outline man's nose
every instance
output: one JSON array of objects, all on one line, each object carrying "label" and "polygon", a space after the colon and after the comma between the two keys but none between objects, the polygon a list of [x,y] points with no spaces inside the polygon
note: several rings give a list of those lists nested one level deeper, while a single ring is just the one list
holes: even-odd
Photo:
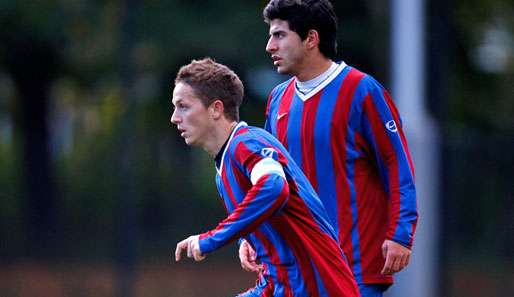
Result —
[{"label": "man's nose", "polygon": [[176,115],[176,110],[174,110],[171,116],[170,121],[171,123],[176,125],[177,124],[179,123],[179,118],[177,114]]},{"label": "man's nose", "polygon": [[266,51],[269,53],[271,53],[277,50],[277,46],[275,41],[271,38],[270,38],[267,43],[266,47]]}]

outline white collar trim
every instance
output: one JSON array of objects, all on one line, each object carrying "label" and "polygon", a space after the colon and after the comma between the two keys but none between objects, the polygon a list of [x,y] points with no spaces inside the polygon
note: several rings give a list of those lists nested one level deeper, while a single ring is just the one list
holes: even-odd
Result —
[{"label": "white collar trim", "polygon": [[[305,101],[317,93],[323,88],[331,82],[332,82],[334,78],[338,76],[345,67],[347,66],[345,62],[341,61],[338,65],[336,70],[331,73],[325,80],[316,87],[309,92],[304,94],[298,91],[297,87],[295,86],[295,92],[298,97],[303,101]],[[296,77],[295,79],[295,83],[296,85]],[[329,68],[327,71],[331,70]],[[322,73],[320,76],[323,75]]]}]

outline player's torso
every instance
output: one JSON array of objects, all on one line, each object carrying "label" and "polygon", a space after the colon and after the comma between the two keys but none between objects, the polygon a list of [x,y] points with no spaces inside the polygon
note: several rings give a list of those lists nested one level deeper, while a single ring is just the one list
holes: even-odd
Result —
[{"label": "player's torso", "polygon": [[[358,85],[364,74],[357,71],[350,73],[348,68],[323,89],[306,100],[302,100],[295,90],[292,81],[281,89],[277,88],[271,99],[267,118],[270,131],[284,144],[294,160],[302,169],[321,199],[328,213],[332,225],[338,235],[350,264],[359,265],[364,254],[374,253],[376,243],[383,239],[370,239],[359,236],[367,227],[369,234],[377,234],[369,228],[375,228],[377,233],[384,233],[381,226],[371,226],[371,219],[378,211],[381,216],[385,213],[381,209],[387,208],[385,196],[377,171],[376,164],[372,150],[364,140],[359,109],[363,96],[359,93]],[[354,272],[360,275],[367,268],[359,266]],[[383,218],[379,220],[383,222],[388,218]],[[371,205],[378,208],[371,209]]]},{"label": "player's torso", "polygon": [[[360,158],[367,158],[366,152],[360,149],[359,142],[356,138],[360,124],[359,114],[351,111],[358,108],[359,100],[355,99],[355,93],[342,85],[352,83],[354,91],[361,77],[353,73],[349,75],[351,68],[347,66],[335,79],[317,93],[303,101],[295,89],[293,81],[275,91],[271,99],[267,118],[271,132],[286,148],[296,163],[301,168],[320,197],[326,208],[333,226],[338,230],[340,223],[338,217],[340,217],[338,200],[349,196],[351,189],[347,184],[353,182],[352,165]],[[348,82],[351,77],[354,82]]]}]

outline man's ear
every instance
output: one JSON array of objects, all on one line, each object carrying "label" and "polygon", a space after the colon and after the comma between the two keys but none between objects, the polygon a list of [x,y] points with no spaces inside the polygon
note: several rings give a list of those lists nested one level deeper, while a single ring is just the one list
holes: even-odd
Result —
[{"label": "man's ear", "polygon": [[216,99],[211,105],[210,107],[213,118],[214,119],[216,120],[220,118],[224,115],[224,106],[223,102],[219,99]]},{"label": "man's ear", "polygon": [[319,34],[316,30],[312,29],[310,30],[309,30],[305,39],[305,43],[307,48],[309,49],[313,49],[314,48],[319,47],[320,40],[319,38]]}]

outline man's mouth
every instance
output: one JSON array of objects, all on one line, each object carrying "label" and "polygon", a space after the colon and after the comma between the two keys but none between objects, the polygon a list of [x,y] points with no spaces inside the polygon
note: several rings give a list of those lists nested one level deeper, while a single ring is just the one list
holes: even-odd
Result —
[{"label": "man's mouth", "polygon": [[276,67],[277,65],[282,59],[281,57],[273,55],[271,58],[272,58],[273,62],[273,63]]}]

